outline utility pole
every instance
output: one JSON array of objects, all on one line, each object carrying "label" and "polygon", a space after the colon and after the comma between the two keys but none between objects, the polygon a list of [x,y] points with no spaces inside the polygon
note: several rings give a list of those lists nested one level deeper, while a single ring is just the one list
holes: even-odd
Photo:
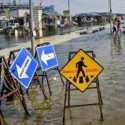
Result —
[{"label": "utility pole", "polygon": [[112,33],[112,1],[110,0],[108,0],[109,10],[110,22],[110,33]]},{"label": "utility pole", "polygon": [[71,23],[71,9],[70,4],[70,0],[68,0],[68,6],[69,16],[69,20]]},{"label": "utility pole", "polygon": [[29,0],[29,4],[30,12],[30,31],[31,43],[31,47],[32,55],[34,55],[34,42],[35,40],[33,32],[34,30],[34,26],[33,13],[33,5],[32,0]]},{"label": "utility pole", "polygon": [[71,11],[70,0],[68,0],[68,7],[69,15],[69,19],[70,29],[69,33],[71,30],[71,21],[72,23]]}]

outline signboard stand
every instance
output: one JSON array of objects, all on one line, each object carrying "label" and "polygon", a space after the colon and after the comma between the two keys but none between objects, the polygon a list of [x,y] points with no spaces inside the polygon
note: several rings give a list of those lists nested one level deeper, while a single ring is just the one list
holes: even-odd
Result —
[{"label": "signboard stand", "polygon": [[6,125],[6,123],[2,112],[0,108],[0,125]]},{"label": "signboard stand", "polygon": [[[86,106],[93,106],[97,105],[99,106],[100,116],[100,121],[103,121],[103,115],[102,108],[103,102],[100,89],[99,80],[97,77],[96,79],[93,83],[92,81],[92,85],[94,83],[97,85],[95,86],[90,86],[86,89],[89,90],[95,89],[97,90],[98,102],[96,103],[85,104],[77,105],[72,105],[71,102],[71,93],[72,91],[76,91],[79,90],[71,87],[71,84],[68,80],[65,88],[64,106],[63,117],[63,125],[65,125],[65,117],[66,109],[69,108],[83,107]],[[86,51],[86,53],[91,54],[93,59],[95,59],[95,55],[93,51]],[[69,55],[69,60],[71,59],[72,55],[76,54],[76,52],[70,52]]]},{"label": "signboard stand", "polygon": [[56,70],[57,70],[61,80],[63,86],[65,86],[64,80],[63,79],[61,75],[59,67],[57,67]]},{"label": "signboard stand", "polygon": [[46,72],[42,72],[42,83],[44,88],[44,77],[46,80],[49,92],[49,95],[52,96],[52,93],[51,88],[49,82],[48,76]]},{"label": "signboard stand", "polygon": [[[17,53],[21,50],[19,49],[11,51],[9,55],[8,62],[7,62],[9,66],[10,66],[12,62],[16,57]],[[44,87],[40,81],[39,76],[38,77],[37,73],[35,73],[35,78],[34,78],[36,82],[40,85],[41,90],[45,100],[47,99],[47,96],[45,95],[45,91],[43,87]],[[30,47],[29,49],[28,47],[27,50],[31,51]],[[28,91],[30,89],[27,89],[27,94],[29,94]]]},{"label": "signboard stand", "polygon": [[[3,113],[2,112],[0,107],[0,124],[1,125],[6,125],[6,124]],[[2,67],[2,57],[0,57],[0,85],[1,83],[1,79]],[[0,96],[1,98],[2,94],[0,91]],[[1,99],[0,101],[0,105],[1,107]]]},{"label": "signboard stand", "polygon": [[[16,79],[13,79],[9,72],[8,68],[9,70],[9,68],[7,64],[6,59],[4,57],[0,57],[0,62],[1,60],[0,65],[0,70],[1,68],[0,75],[3,69],[4,73],[4,79],[7,84],[9,89],[10,89],[10,92],[6,94],[4,93],[4,89],[3,87],[0,93],[0,118],[2,118],[3,122],[4,120],[5,122],[4,117],[1,110],[1,101],[10,96],[15,95],[19,98],[22,105],[27,116],[31,116],[30,115],[28,111],[24,96],[23,95],[21,88],[19,87],[15,80]],[[2,84],[1,82],[0,80],[0,84]],[[5,84],[4,88],[6,86]],[[12,84],[9,84],[10,83]]]},{"label": "signboard stand", "polygon": [[35,76],[36,80],[38,84],[39,84],[43,95],[45,100],[47,99],[47,97],[45,93],[43,82],[41,82],[38,74],[37,73],[36,71]]},{"label": "signboard stand", "polygon": [[[44,77],[46,79],[49,91],[50,96],[52,96],[52,93],[49,81],[47,72],[44,71],[42,77],[42,84],[44,81]],[[64,87],[64,83],[63,78],[62,78],[58,67],[54,69],[51,70],[54,70],[58,72],[60,76],[61,81]]]},{"label": "signboard stand", "polygon": [[[52,93],[50,84],[48,76],[48,73],[44,71],[43,70],[42,75],[38,75],[42,77],[42,81],[43,89],[44,90],[44,79],[46,79],[47,84],[49,92],[49,95],[52,96]],[[51,70],[54,70],[58,72],[59,74],[59,76],[64,87],[64,82],[62,76],[61,76],[59,68],[58,67],[54,69]],[[50,71],[50,70],[49,69],[49,71]],[[46,91],[44,91],[44,92],[45,92]]]},{"label": "signboard stand", "polygon": [[[62,77],[58,66],[56,66],[56,67],[48,69],[49,70],[43,71],[42,72],[42,76],[41,74],[42,78],[42,84],[44,84],[44,77],[46,79],[47,83],[47,84],[49,91],[50,96],[52,96],[52,93],[50,84],[48,76],[48,73],[46,72],[54,70],[58,72],[60,78],[63,85],[64,87],[64,82]],[[37,45],[36,49],[39,47],[43,47],[48,45],[52,45],[48,42],[47,43],[39,44]],[[36,53],[35,56],[36,58],[36,55],[39,53]],[[37,52],[38,52],[38,51],[37,50]],[[38,58],[39,58],[39,57],[38,56]]]}]

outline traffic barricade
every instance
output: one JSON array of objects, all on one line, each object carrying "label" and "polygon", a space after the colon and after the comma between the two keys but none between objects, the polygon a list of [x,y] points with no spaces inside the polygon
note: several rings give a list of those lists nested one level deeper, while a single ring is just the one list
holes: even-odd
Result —
[{"label": "traffic barricade", "polygon": [[[95,60],[96,56],[93,51],[84,51],[80,50],[77,52],[69,52],[69,61],[61,70],[61,74],[67,79],[66,84],[67,82],[65,89],[64,107],[63,116],[63,125],[65,125],[65,119],[66,109],[80,107],[89,106],[93,106],[98,105],[100,113],[100,121],[103,121],[103,115],[102,108],[103,102],[101,94],[100,85],[98,75],[102,72],[103,68],[102,66],[98,64]],[[91,90],[93,89],[97,90],[98,102],[87,104],[79,104],[75,105],[71,104],[71,92],[81,90],[79,91],[83,92],[87,90]],[[78,70],[73,71],[72,67],[74,62],[72,64],[72,61],[77,61],[77,56],[82,59],[80,61],[76,63],[76,66],[78,69],[78,65],[83,65],[86,69],[87,65],[87,64],[83,63],[83,60],[86,58],[89,60],[88,63],[90,63],[89,65],[91,64],[90,62],[93,58],[93,62],[92,63],[96,63],[92,67],[97,66],[97,70],[98,68],[99,70],[95,76],[91,74],[91,76],[89,76],[85,75],[85,70],[83,71],[80,71],[80,67]],[[96,68],[94,69],[87,69],[89,73],[89,70],[96,72]],[[70,76],[67,80],[68,75],[66,76],[65,76],[67,73],[71,75]],[[72,77],[72,73],[76,74],[75,77]],[[67,69],[69,65],[70,69],[71,67],[71,71]],[[84,75],[81,77],[82,76],[77,77],[79,74],[82,75]],[[87,57],[84,57],[86,54],[87,54]],[[85,83],[89,85],[85,86]],[[72,82],[73,84],[75,87],[72,86]],[[82,54],[82,52],[83,53],[83,57]],[[77,80],[78,77],[78,82]],[[81,74],[79,73],[81,72]],[[87,63],[87,60],[86,62]],[[84,77],[84,80],[83,78]],[[75,84],[76,83],[78,84]]]},{"label": "traffic barricade", "polygon": [[[44,97],[44,99],[47,99],[47,97],[44,91],[45,91],[44,88],[44,87],[36,71],[33,79],[32,82],[32,83],[38,83],[42,91],[42,93]],[[10,51],[9,57],[8,60],[8,65],[10,66],[16,57],[18,53],[20,50],[21,49],[17,49],[17,50]],[[31,52],[31,48],[26,48],[27,50]],[[27,94],[29,94],[28,91],[27,89]],[[37,84],[33,84],[35,85]],[[32,85],[31,87],[33,87]]]},{"label": "traffic barricade", "polygon": [[[1,122],[3,121],[4,123],[5,119],[4,121],[4,116],[2,112],[1,106],[1,102],[6,99],[7,99],[7,97],[15,95],[16,96],[19,98],[21,105],[22,105],[27,116],[31,116],[30,115],[28,111],[24,96],[23,97],[22,91],[19,85],[18,85],[16,80],[14,79],[13,78],[9,72],[9,68],[6,60],[4,57],[0,57],[0,62],[1,60],[0,67],[0,75],[4,75],[3,76],[4,81],[2,83],[2,76],[0,76],[1,79],[0,80],[1,89],[0,94],[0,114]],[[5,90],[9,91],[7,92],[3,91]]]}]

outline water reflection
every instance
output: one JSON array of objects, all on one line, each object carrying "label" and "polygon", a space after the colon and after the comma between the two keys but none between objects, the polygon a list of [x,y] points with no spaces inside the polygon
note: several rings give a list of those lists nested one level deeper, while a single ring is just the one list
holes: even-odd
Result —
[{"label": "water reflection", "polygon": [[112,57],[114,55],[121,55],[122,53],[122,40],[120,36],[120,39],[115,39],[114,37],[111,43],[111,53]]},{"label": "water reflection", "polygon": [[8,35],[0,34],[0,48],[2,49],[15,46],[19,43],[28,41],[28,39],[21,38],[11,37],[6,36]]}]

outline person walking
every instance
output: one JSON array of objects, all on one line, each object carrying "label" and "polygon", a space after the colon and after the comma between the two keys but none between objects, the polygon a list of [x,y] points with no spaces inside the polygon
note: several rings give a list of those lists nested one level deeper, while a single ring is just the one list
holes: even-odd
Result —
[{"label": "person walking", "polygon": [[121,36],[121,23],[120,19],[116,17],[113,22],[113,34],[114,40],[115,42],[120,40]]},{"label": "person walking", "polygon": [[117,17],[115,17],[115,19],[113,21],[113,31],[112,31],[114,35],[116,33],[117,29]]}]

